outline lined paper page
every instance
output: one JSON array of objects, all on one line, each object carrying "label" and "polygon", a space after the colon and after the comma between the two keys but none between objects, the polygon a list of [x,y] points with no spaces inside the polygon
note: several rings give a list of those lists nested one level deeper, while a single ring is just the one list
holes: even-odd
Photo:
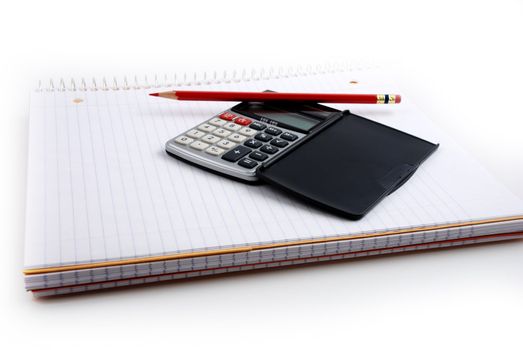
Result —
[{"label": "lined paper page", "polygon": [[[181,102],[149,97],[148,93],[166,88],[98,91],[63,91],[33,93],[30,122],[26,236],[26,268],[45,267],[215,249],[220,248],[385,231],[403,228],[422,227],[523,214],[523,203],[498,183],[452,140],[438,130],[405,97],[401,105],[382,105],[350,106],[352,112],[441,144],[439,148],[404,186],[382,202],[360,221],[349,221],[289,197],[266,185],[252,186],[221,177],[169,157],[164,150],[164,144],[169,139],[229,107],[232,103],[210,102]],[[399,91],[381,81],[384,76],[371,72],[354,72],[188,87],[198,89],[262,91],[268,89],[279,91],[377,93]],[[342,105],[331,105],[338,109],[348,108]]]}]

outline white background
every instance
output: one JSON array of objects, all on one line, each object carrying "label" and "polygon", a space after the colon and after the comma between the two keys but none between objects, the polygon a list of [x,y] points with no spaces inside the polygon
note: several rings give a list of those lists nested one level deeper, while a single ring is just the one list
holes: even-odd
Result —
[{"label": "white background", "polygon": [[375,61],[400,72],[411,89],[409,96],[433,119],[461,142],[516,194],[523,196],[522,96],[523,92],[523,5],[521,1],[337,1],[163,1],[5,1],[0,6],[0,189],[0,257],[2,270],[0,344],[15,348],[49,349],[146,348],[184,348],[197,347],[257,349],[288,348],[473,348],[522,349],[521,328],[523,313],[523,241],[360,260],[270,272],[246,274],[38,301],[24,291],[22,271],[28,108],[29,92],[38,80],[50,77],[109,76],[248,66],[285,65],[304,62],[327,62],[340,60]]}]

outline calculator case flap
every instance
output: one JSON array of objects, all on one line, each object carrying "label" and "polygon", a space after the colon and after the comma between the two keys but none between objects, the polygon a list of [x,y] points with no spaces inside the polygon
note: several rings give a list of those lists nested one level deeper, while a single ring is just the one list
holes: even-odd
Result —
[{"label": "calculator case flap", "polygon": [[358,219],[362,217],[381,200],[401,186],[410,178],[421,163],[437,149],[437,145],[400,131],[345,111],[342,117],[305,141],[291,151],[258,169],[258,177],[265,181],[352,219]]}]

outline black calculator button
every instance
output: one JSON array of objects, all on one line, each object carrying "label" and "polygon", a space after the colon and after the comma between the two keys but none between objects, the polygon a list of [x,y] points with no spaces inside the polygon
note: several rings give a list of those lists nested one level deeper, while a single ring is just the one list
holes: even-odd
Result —
[{"label": "black calculator button", "polygon": [[248,126],[251,128],[255,130],[262,130],[266,128],[267,127],[266,125],[256,121],[254,121]]},{"label": "black calculator button", "polygon": [[257,162],[253,160],[248,158],[244,158],[239,161],[238,164],[239,165],[248,169],[251,169],[258,165],[258,163]]},{"label": "black calculator button", "polygon": [[284,132],[280,137],[288,141],[294,141],[299,137],[296,135],[288,132]]},{"label": "black calculator button", "polygon": [[253,139],[250,139],[246,141],[245,140],[244,145],[249,147],[252,148],[259,148],[263,143],[257,140]]},{"label": "black calculator button", "polygon": [[273,154],[279,151],[278,150],[276,147],[269,145],[268,146],[267,144],[262,147],[259,149],[263,152],[269,154]]},{"label": "black calculator button", "polygon": [[270,141],[273,137],[264,133],[260,133],[255,136],[255,139],[265,142],[266,142]]},{"label": "black calculator button", "polygon": [[261,161],[263,161],[268,158],[268,155],[258,151],[253,151],[253,152],[249,154],[249,157],[256,160]]},{"label": "black calculator button", "polygon": [[275,139],[270,142],[271,146],[272,145],[282,148],[288,145],[289,143],[286,141],[279,139]]},{"label": "black calculator button", "polygon": [[251,149],[241,145],[240,145],[229,151],[222,156],[222,159],[227,160],[225,161],[235,162],[244,156],[251,152]]},{"label": "black calculator button", "polygon": [[264,131],[268,134],[276,136],[282,133],[282,131],[281,130],[274,127],[269,127]]}]

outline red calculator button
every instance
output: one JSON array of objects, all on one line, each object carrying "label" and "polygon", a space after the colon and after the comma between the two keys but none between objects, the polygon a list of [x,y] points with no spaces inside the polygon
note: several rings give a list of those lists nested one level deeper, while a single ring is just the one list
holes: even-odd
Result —
[{"label": "red calculator button", "polygon": [[222,113],[219,117],[221,119],[229,121],[232,121],[236,116],[235,114],[228,112],[224,112],[226,113]]},{"label": "red calculator button", "polygon": [[252,123],[252,120],[243,117],[239,117],[234,120],[235,123],[241,125],[246,126]]}]

